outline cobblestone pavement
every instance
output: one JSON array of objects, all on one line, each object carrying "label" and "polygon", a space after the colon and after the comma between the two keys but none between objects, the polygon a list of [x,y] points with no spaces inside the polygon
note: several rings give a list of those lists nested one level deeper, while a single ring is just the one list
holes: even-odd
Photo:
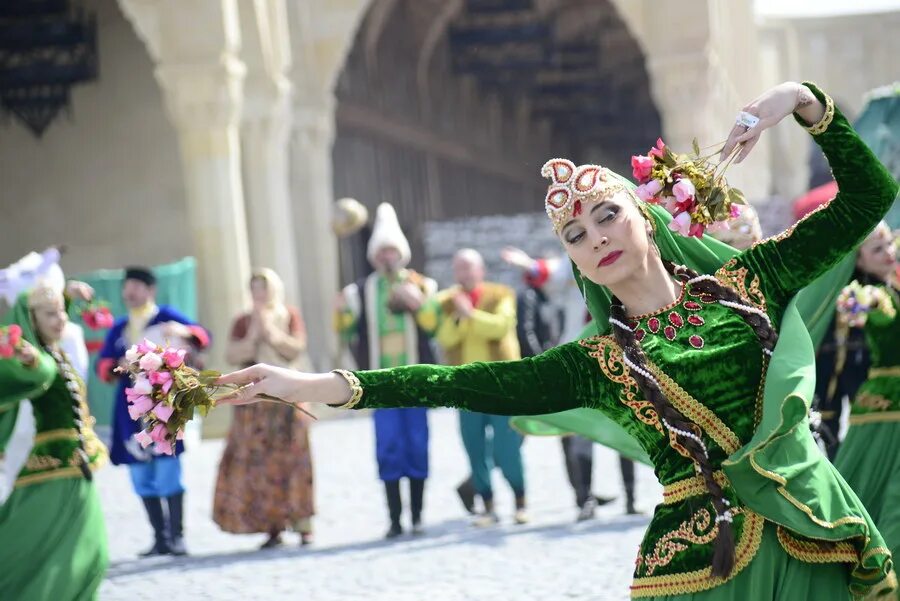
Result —
[{"label": "cobblestone pavement", "polygon": [[[473,529],[453,490],[469,471],[459,437],[455,411],[431,411],[431,476],[426,486],[425,512],[426,534],[421,537],[404,536],[396,542],[383,541],[387,521],[384,497],[374,459],[373,429],[370,417],[356,417],[317,423],[312,434],[317,494],[316,543],[301,549],[294,534],[287,535],[284,548],[257,552],[264,535],[232,535],[221,532],[211,520],[212,496],[223,440],[205,441],[183,455],[187,490],[186,531],[190,557],[136,560],[136,553],[149,545],[152,536],[139,500],[133,493],[125,467],[107,467],[97,474],[110,538],[111,565],[100,595],[101,600],[276,600],[299,599],[319,601],[370,600],[410,601],[517,600],[626,600],[634,557],[648,516],[625,516],[618,462],[612,451],[595,447],[595,493],[620,499],[598,510],[596,520],[575,524],[574,496],[566,480],[560,443],[557,438],[528,438],[524,446],[531,523],[518,527],[511,523],[513,499],[498,470],[494,470],[495,496],[502,523],[489,531]],[[661,498],[661,490],[648,467],[637,467],[638,507],[648,513]]]}]

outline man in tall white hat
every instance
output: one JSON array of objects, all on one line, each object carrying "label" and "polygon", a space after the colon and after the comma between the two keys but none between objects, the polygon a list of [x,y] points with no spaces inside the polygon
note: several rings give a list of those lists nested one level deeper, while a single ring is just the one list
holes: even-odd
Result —
[{"label": "man in tall white hat", "polygon": [[[437,305],[431,299],[437,289],[436,282],[407,268],[411,255],[409,243],[402,231],[393,207],[384,202],[378,207],[374,225],[367,249],[367,257],[374,270],[369,276],[344,288],[337,301],[336,328],[350,347],[358,367],[362,369],[376,369],[435,362],[429,339],[437,326],[438,314]],[[380,479],[384,481],[390,520],[387,539],[402,535],[400,479],[409,479],[412,530],[415,535],[422,532],[421,517],[423,505],[424,484],[428,474],[428,427],[426,410],[422,408],[406,409],[379,409],[374,412],[376,451]]]}]

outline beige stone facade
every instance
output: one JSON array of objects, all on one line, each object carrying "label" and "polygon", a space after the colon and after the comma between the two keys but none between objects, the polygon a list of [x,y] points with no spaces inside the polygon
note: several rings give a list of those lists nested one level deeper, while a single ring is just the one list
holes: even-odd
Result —
[{"label": "beige stone facade", "polygon": [[[4,125],[0,133],[0,209],[0,261],[11,261],[31,249],[62,242],[71,249],[63,265],[70,271],[169,261],[188,254],[198,257],[201,317],[220,337],[246,298],[246,283],[251,264],[272,266],[284,277],[290,300],[303,306],[317,369],[331,368],[338,344],[330,332],[331,299],[338,288],[338,246],[328,226],[333,190],[332,146],[335,138],[335,86],[354,43],[381,44],[379,24],[396,8],[393,0],[118,0],[89,0],[85,5],[99,15],[101,79],[73,91],[72,119],[55,123],[39,141],[17,125]],[[665,140],[675,147],[688,148],[693,137],[710,144],[723,140],[740,105],[777,80],[808,77],[817,81],[856,111],[866,90],[897,79],[895,56],[900,55],[900,14],[757,23],[751,1],[690,0],[662,3],[651,0],[611,0],[642,50]],[[792,158],[803,151],[803,134],[786,124],[731,177],[754,200],[776,193],[789,197],[803,191],[804,165]],[[422,52],[431,52],[460,3],[447,2],[420,39]],[[359,25],[368,17],[372,33],[358,41]],[[428,80],[428,61],[420,62],[418,81]],[[212,363],[223,368],[220,345]]]}]

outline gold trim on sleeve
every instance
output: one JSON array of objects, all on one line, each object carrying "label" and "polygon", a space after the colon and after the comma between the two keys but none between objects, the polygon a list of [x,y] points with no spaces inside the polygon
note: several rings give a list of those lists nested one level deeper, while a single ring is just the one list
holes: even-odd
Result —
[{"label": "gold trim on sleeve", "polygon": [[875,367],[869,369],[868,378],[885,377],[900,377],[900,366],[892,366],[888,367]]},{"label": "gold trim on sleeve", "polygon": [[835,112],[835,107],[833,99],[829,95],[825,94],[826,103],[824,116],[816,123],[810,126],[806,126],[805,128],[811,135],[819,135],[824,133],[832,122]]},{"label": "gold trim on sleeve", "polygon": [[349,386],[351,391],[351,396],[349,400],[342,405],[337,406],[334,408],[348,410],[354,408],[362,399],[364,390],[358,377],[353,373],[347,370],[340,369],[336,369],[331,372],[342,376]]}]

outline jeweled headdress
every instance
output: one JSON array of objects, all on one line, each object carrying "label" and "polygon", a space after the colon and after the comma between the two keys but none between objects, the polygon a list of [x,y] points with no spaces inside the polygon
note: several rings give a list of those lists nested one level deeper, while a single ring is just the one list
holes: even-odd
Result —
[{"label": "jeweled headdress", "polygon": [[27,305],[31,309],[44,305],[63,302],[62,292],[50,282],[43,280],[39,280],[37,284],[28,292]]},{"label": "jeweled headdress", "polygon": [[570,160],[555,158],[546,162],[541,170],[541,175],[552,180],[545,199],[545,209],[553,224],[556,233],[570,220],[581,213],[585,204],[592,204],[610,197],[620,191],[625,190],[624,184],[610,174],[609,170],[598,165],[587,164],[576,167]]}]

